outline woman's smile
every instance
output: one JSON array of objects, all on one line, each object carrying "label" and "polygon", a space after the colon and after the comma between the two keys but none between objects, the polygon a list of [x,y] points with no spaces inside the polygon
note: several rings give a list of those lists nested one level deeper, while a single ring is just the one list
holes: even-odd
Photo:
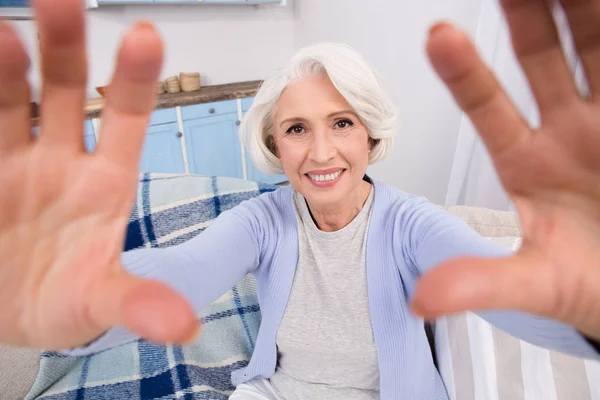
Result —
[{"label": "woman's smile", "polygon": [[332,187],[341,180],[346,170],[342,168],[332,168],[334,169],[322,170],[317,170],[311,171],[305,174],[309,181],[315,186],[319,188],[328,188]]}]

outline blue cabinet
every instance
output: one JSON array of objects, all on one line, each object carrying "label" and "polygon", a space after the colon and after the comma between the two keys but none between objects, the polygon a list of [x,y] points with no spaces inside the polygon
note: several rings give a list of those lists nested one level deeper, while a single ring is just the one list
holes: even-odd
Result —
[{"label": "blue cabinet", "polygon": [[140,167],[140,172],[177,173],[185,173],[183,155],[181,145],[181,138],[182,134],[179,131],[177,122],[163,124],[149,127],[146,136],[142,152]]},{"label": "blue cabinet", "polygon": [[[251,157],[246,151],[246,159],[247,179],[251,181],[261,182],[271,184],[276,184],[288,181],[287,178],[284,174],[274,175],[265,174],[261,172],[255,167]],[[253,98],[246,98],[242,100],[242,110],[244,114],[248,111],[252,104]]]},{"label": "blue cabinet", "polygon": [[[287,181],[286,175],[266,175],[256,170],[248,154],[244,159],[245,151],[242,147],[239,137],[239,123],[238,116],[248,111],[252,104],[252,98],[232,100],[174,108],[158,110],[152,113],[142,150],[140,165],[140,172],[170,173],[179,174],[187,173],[202,175],[232,177],[273,184]],[[87,151],[94,152],[96,145],[96,137],[92,121],[88,120],[85,124],[84,140]]]},{"label": "blue cabinet", "polygon": [[287,181],[287,177],[283,174],[273,175],[265,174],[259,171],[254,165],[252,161],[250,156],[248,154],[247,159],[247,170],[248,180],[252,181],[265,183],[270,184],[277,184],[282,183]]},{"label": "blue cabinet", "polygon": [[171,108],[167,109],[163,109],[154,111],[151,115],[150,121],[149,122],[149,126],[154,126],[162,124],[177,122],[177,113],[175,108]]},{"label": "blue cabinet", "polygon": [[93,124],[91,120],[87,120],[85,121],[84,130],[84,141],[85,147],[88,152],[94,152],[96,147],[96,136],[95,136]]},{"label": "blue cabinet", "polygon": [[238,123],[237,114],[227,114],[218,116],[184,121],[184,126],[189,172],[192,174],[224,176],[228,177],[243,178],[243,171],[241,157],[241,147],[238,135]]},{"label": "blue cabinet", "polygon": [[210,117],[231,114],[237,114],[237,100],[226,100],[228,101],[223,101],[211,103],[200,104],[182,107],[181,112],[183,121],[191,120],[193,119]]},{"label": "blue cabinet", "polygon": [[[94,152],[96,147],[96,136],[95,136],[93,124],[91,120],[85,120],[84,125],[84,143],[85,149],[89,152]],[[38,138],[40,134],[40,126],[34,126],[32,129],[32,134],[34,138]]]},{"label": "blue cabinet", "polygon": [[243,114],[245,114],[251,107],[253,103],[254,99],[254,97],[248,97],[250,98],[245,98],[241,99],[241,103],[242,109]]}]

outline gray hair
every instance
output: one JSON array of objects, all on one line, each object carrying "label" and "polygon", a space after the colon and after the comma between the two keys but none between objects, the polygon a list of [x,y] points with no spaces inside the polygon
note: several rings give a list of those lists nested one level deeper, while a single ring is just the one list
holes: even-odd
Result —
[{"label": "gray hair", "polygon": [[253,105],[244,118],[240,127],[240,137],[257,168],[264,173],[273,174],[283,173],[282,165],[274,150],[273,108],[283,91],[289,83],[323,74],[327,74],[334,86],[350,105],[365,125],[374,144],[369,156],[369,165],[388,157],[393,145],[393,138],[399,128],[396,110],[393,103],[383,88],[382,82],[378,74],[356,50],[346,45],[331,43],[320,43],[300,49],[292,58],[289,63],[274,76],[264,81],[255,98]]}]

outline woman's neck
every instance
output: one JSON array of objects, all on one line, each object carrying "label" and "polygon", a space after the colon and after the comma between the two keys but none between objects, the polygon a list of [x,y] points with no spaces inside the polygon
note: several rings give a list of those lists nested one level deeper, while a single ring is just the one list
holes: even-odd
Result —
[{"label": "woman's neck", "polygon": [[342,204],[337,204],[335,208],[327,209],[321,209],[314,207],[307,203],[309,209],[315,223],[320,230],[326,232],[333,232],[342,229],[346,226],[359,214],[367,200],[372,189],[372,184],[363,180],[359,186],[352,193]]}]

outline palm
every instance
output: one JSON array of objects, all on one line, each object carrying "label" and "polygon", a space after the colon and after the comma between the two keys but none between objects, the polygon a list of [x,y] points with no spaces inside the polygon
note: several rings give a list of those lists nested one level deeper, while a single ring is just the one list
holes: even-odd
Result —
[{"label": "palm", "polygon": [[[519,213],[523,228],[523,245],[519,254],[520,258],[515,268],[528,269],[530,273],[525,275],[521,284],[529,289],[524,298],[518,299],[514,292],[510,295],[514,308],[526,301],[529,311],[572,323],[591,334],[598,329],[594,326],[600,316],[598,305],[600,298],[596,284],[591,280],[600,270],[600,254],[597,247],[597,239],[600,235],[600,152],[600,114],[595,106],[587,104],[577,110],[565,110],[557,116],[555,126],[543,127],[497,160],[498,170],[505,187],[510,194]],[[596,144],[581,140],[581,136],[597,137]],[[565,132],[576,132],[576,139]],[[544,280],[547,284],[539,285]]]},{"label": "palm", "polygon": [[460,32],[447,27],[444,35],[432,35],[428,48],[432,61],[459,104],[472,119],[487,147],[504,186],[517,208],[523,227],[523,245],[516,255],[508,259],[484,260],[469,259],[453,260],[422,279],[415,302],[430,317],[471,309],[520,309],[564,321],[593,337],[600,338],[600,252],[597,245],[600,234],[600,95],[600,2],[596,0],[581,2],[571,0],[562,2],[573,29],[574,39],[585,67],[592,95],[586,99],[579,95],[564,59],[547,2],[534,0],[527,1],[505,0],[503,4],[511,30],[515,50],[537,100],[542,120],[540,130],[530,129],[502,90],[492,74],[482,63],[472,46]]},{"label": "palm", "polygon": [[[162,58],[162,46],[155,32],[146,26],[139,26],[130,32],[123,45],[104,114],[103,125],[97,153],[89,154],[84,151],[81,114],[85,92],[85,53],[81,5],[79,0],[51,1],[36,1],[42,39],[41,49],[44,60],[44,92],[40,136],[36,141],[31,137],[25,76],[27,59],[19,41],[7,26],[0,25],[0,196],[0,300],[5,306],[0,309],[0,341],[15,345],[24,345],[55,349],[77,346],[88,342],[113,326],[124,325],[148,338],[163,341],[184,340],[194,328],[194,316],[188,305],[172,291],[161,284],[134,278],[124,271],[120,263],[125,231],[137,184],[137,164],[146,126],[153,103],[153,93]],[[161,304],[147,313],[149,297]]]},{"label": "palm", "polygon": [[[1,281],[0,296],[5,304],[11,304],[15,309],[3,310],[2,320],[15,315],[21,316],[21,328],[31,334],[27,339],[37,342],[45,338],[51,338],[44,346],[55,348],[89,340],[103,328],[92,321],[86,321],[85,311],[96,301],[90,294],[95,292],[92,288],[105,286],[111,273],[119,273],[118,254],[123,235],[123,224],[127,214],[127,205],[131,204],[131,184],[116,171],[102,172],[102,162],[84,154],[59,157],[56,153],[43,161],[41,151],[29,151],[11,159],[10,176],[3,174],[2,178],[9,181],[0,200],[0,207],[7,212],[0,226],[2,245],[1,257],[5,261],[13,253],[10,263],[11,279]],[[18,343],[25,338],[10,320],[2,324],[3,330],[11,329],[10,340]],[[107,192],[117,201],[111,204],[97,199]],[[53,163],[51,174],[43,172],[42,164],[49,161]],[[15,247],[28,250],[14,253]],[[16,202],[15,199],[30,199],[31,202],[24,201]],[[60,336],[52,335],[52,331],[61,332]]]}]

